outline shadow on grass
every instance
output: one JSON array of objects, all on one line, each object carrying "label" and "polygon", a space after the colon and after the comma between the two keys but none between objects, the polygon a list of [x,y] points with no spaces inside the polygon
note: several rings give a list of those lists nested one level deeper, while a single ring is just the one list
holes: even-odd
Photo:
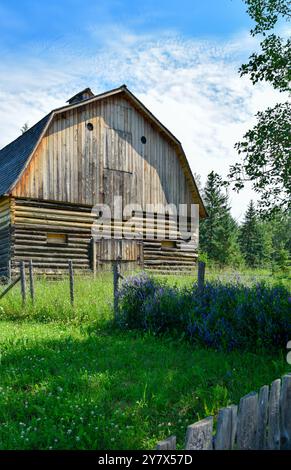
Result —
[{"label": "shadow on grass", "polygon": [[[285,372],[287,367],[283,357],[275,358],[245,353],[220,353],[204,349],[194,349],[189,345],[171,340],[114,331],[93,332],[87,329],[41,326],[34,332],[33,326],[26,325],[26,335],[12,338],[2,346],[0,409],[0,448],[50,448],[119,449],[154,448],[156,441],[174,432],[183,440],[186,425],[215,412],[221,407],[233,402],[237,403],[241,396],[276,378]],[[53,328],[48,337],[48,328]]]}]

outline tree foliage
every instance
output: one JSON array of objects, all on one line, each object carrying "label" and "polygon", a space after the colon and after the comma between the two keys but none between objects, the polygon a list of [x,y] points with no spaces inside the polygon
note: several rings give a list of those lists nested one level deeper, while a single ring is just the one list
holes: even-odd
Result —
[{"label": "tree foliage", "polygon": [[216,263],[221,266],[237,262],[239,258],[239,247],[237,243],[237,226],[230,214],[230,208],[227,195],[223,194],[221,188],[223,187],[222,178],[216,173],[212,171],[209,175],[203,192],[205,205],[209,216],[200,224],[200,250],[207,255],[208,260]]},{"label": "tree foliage", "polygon": [[[260,194],[259,208],[264,211],[283,209],[290,209],[291,189],[290,181],[291,121],[291,104],[287,103],[277,104],[273,109],[269,108],[265,111],[257,113],[257,124],[245,134],[244,140],[236,144],[236,148],[243,158],[241,162],[231,166],[229,176],[236,190],[243,189],[245,181],[252,181],[253,189]],[[248,75],[254,84],[260,81],[270,82],[274,88],[282,92],[291,91],[291,39],[284,39],[273,32],[269,34],[276,26],[279,19],[290,20],[291,14],[291,4],[289,0],[244,0],[247,6],[247,12],[255,22],[255,27],[250,31],[253,36],[259,34],[263,35],[260,52],[251,54],[248,64],[243,64],[240,69],[241,75]]]},{"label": "tree foliage", "polygon": [[251,181],[255,191],[261,194],[261,200],[260,204],[264,209],[285,208],[290,207],[291,183],[291,161],[290,157],[291,153],[291,106],[288,102],[281,105],[277,105],[273,108],[268,108],[266,111],[257,113],[257,124],[245,134],[244,140],[236,144],[236,148],[243,157],[243,162],[233,165],[230,169],[230,174],[231,179],[235,180],[235,186],[238,190],[243,188],[245,181]]},{"label": "tree foliage", "polygon": [[271,83],[276,90],[283,91],[290,91],[291,71],[291,42],[289,38],[286,42],[281,38],[273,34],[261,42],[262,53],[254,53],[251,55],[247,64],[243,64],[240,69],[241,76],[248,74],[253,84],[255,84],[260,81],[266,81]]},{"label": "tree foliage", "polygon": [[245,259],[246,265],[250,267],[258,267],[262,266],[265,257],[264,242],[262,227],[259,223],[255,207],[253,202],[251,200],[245,215],[244,221],[240,229],[240,233],[239,240],[241,248],[242,253]]},{"label": "tree foliage", "polygon": [[290,4],[289,0],[244,0],[247,6],[247,12],[251,18],[255,21],[256,25],[251,31],[252,36],[260,33],[262,34],[266,34],[266,32],[274,28],[280,16],[289,20],[291,15],[290,10]]}]

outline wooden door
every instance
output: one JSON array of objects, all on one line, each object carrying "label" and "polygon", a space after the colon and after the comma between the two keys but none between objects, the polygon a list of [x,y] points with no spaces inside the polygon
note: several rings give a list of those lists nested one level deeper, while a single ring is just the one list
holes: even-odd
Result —
[{"label": "wooden door", "polygon": [[141,253],[142,245],[139,241],[135,240],[125,240],[103,239],[97,242],[97,255],[100,261],[114,261],[118,259],[122,261],[138,261],[141,257]]},{"label": "wooden door", "polygon": [[122,200],[122,211],[127,204],[134,203],[136,202],[135,191],[135,178],[133,168],[133,152],[131,143],[132,139],[131,133],[123,132],[115,129],[107,128],[105,134],[104,172],[103,174],[104,192],[104,203],[109,205],[113,211],[114,197],[121,196]]}]

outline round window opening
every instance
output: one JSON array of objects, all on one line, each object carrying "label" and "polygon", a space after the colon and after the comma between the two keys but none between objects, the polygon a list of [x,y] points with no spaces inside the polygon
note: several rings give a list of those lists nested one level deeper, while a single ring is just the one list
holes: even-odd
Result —
[{"label": "round window opening", "polygon": [[145,136],[142,136],[141,139],[142,144],[146,144],[147,140]]},{"label": "round window opening", "polygon": [[90,123],[87,123],[87,128],[89,131],[93,131],[94,127],[92,123],[88,122]]}]

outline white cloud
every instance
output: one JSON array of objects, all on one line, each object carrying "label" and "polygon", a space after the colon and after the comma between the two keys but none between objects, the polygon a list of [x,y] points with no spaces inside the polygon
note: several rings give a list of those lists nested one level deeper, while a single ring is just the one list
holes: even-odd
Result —
[{"label": "white cloud", "polygon": [[[68,44],[60,45],[49,52],[49,63],[46,55],[39,52],[34,59],[28,62],[2,61],[0,68],[0,145],[4,145],[17,135],[21,126],[27,121],[32,124],[53,108],[62,105],[67,98],[84,86],[91,86],[96,93],[125,82],[144,103],[177,137],[182,143],[194,172],[201,174],[204,183],[209,171],[214,170],[225,176],[230,165],[238,159],[233,145],[254,122],[254,113],[285,98],[267,85],[253,86],[248,79],[239,77],[238,68],[241,62],[245,60],[256,45],[256,41],[244,33],[226,43],[210,41],[186,40],[169,33],[160,33],[158,40],[147,36],[139,36],[114,28],[106,36],[111,38],[103,44],[103,48],[89,57],[84,48],[73,54]],[[249,189],[238,196],[233,196],[233,213],[238,219],[242,214],[252,194]],[[97,33],[91,30],[92,41]]]}]

